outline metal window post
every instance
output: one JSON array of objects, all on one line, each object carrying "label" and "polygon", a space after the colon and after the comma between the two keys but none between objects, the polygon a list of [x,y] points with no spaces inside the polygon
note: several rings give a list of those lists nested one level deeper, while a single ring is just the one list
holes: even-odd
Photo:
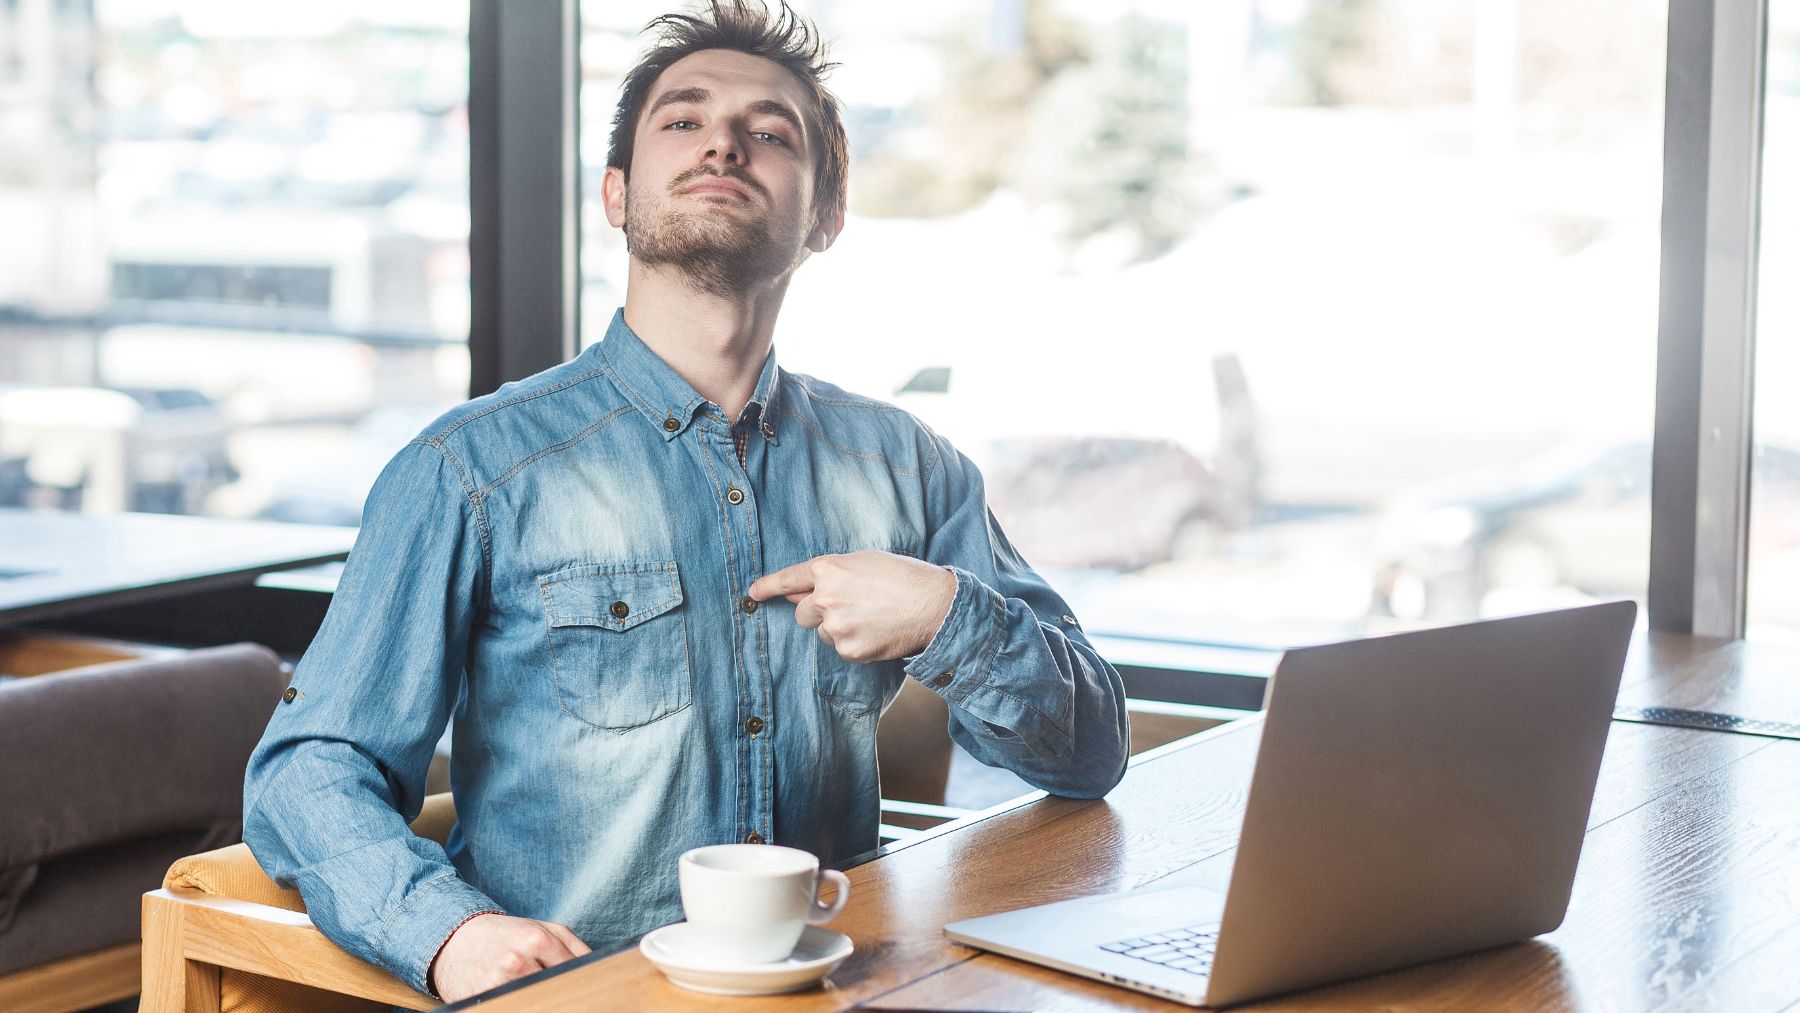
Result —
[{"label": "metal window post", "polygon": [[1648,610],[1653,631],[1741,638],[1744,631],[1756,280],[1766,19],[1765,0],[1672,0],[1669,10],[1660,299]]},{"label": "metal window post", "polygon": [[470,125],[471,397],[570,359],[578,349],[579,303],[578,1],[569,0],[472,0],[470,10]]}]

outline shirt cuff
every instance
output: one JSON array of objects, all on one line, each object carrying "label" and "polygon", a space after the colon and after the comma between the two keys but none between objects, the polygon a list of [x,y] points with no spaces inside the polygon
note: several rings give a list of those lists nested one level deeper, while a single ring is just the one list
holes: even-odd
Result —
[{"label": "shirt cuff", "polygon": [[478,913],[503,913],[492,900],[456,876],[448,875],[429,881],[416,890],[403,908],[389,918],[383,955],[388,963],[388,970],[422,993],[432,995],[427,979],[431,964],[454,931]]},{"label": "shirt cuff", "polygon": [[1001,596],[969,571],[954,566],[946,567],[956,579],[957,589],[947,614],[930,641],[920,653],[905,660],[904,672],[948,700],[960,699],[982,684],[1004,628],[1005,603]]}]

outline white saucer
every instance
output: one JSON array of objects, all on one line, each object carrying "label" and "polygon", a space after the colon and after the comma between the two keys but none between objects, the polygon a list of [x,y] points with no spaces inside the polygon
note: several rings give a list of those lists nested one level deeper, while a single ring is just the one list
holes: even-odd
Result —
[{"label": "white saucer", "polygon": [[724,964],[709,959],[684,947],[692,929],[686,921],[665,926],[642,937],[639,950],[677,986],[700,992],[724,995],[757,995],[793,992],[813,987],[854,952],[854,944],[848,936],[812,925],[805,929],[793,953],[783,961],[755,964]]}]

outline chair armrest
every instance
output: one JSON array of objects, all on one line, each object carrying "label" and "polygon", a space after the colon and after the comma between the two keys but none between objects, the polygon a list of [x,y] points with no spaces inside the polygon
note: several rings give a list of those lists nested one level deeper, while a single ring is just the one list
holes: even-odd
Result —
[{"label": "chair armrest", "polygon": [[190,895],[245,902],[306,915],[305,905],[299,890],[280,887],[263,870],[245,844],[238,844],[178,859],[167,871],[162,884],[164,889]]},{"label": "chair armrest", "polygon": [[429,1010],[441,1005],[441,1001],[418,992],[386,972],[345,952],[320,933],[304,913],[264,904],[161,888],[143,895],[143,922],[145,929],[143,1010],[185,1009],[196,976],[187,972],[188,965],[234,969],[410,1009]]},{"label": "chair armrest", "polygon": [[[219,968],[228,968],[325,991],[413,1009],[429,1010],[441,1004],[379,968],[346,952],[319,932],[306,913],[300,892],[280,886],[267,876],[247,846],[242,843],[179,859],[165,872],[164,888],[144,894],[142,924],[144,946],[142,1011],[156,1013],[219,1008],[221,996],[229,996],[232,986],[221,979]],[[414,833],[443,843],[455,822],[454,802],[448,792],[428,797],[412,825]]]}]

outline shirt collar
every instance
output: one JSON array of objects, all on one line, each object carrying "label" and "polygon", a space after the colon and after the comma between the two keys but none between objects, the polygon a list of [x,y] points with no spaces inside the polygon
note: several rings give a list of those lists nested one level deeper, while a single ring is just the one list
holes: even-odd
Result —
[{"label": "shirt collar", "polygon": [[755,405],[760,419],[757,428],[770,443],[777,443],[777,432],[773,421],[776,414],[780,388],[780,372],[772,343],[757,383],[746,406],[745,417],[749,417],[749,405]]},{"label": "shirt collar", "polygon": [[[598,350],[626,396],[667,441],[683,433],[698,412],[710,407],[718,418],[723,419],[722,411],[699,393],[640,339],[625,322],[622,308],[615,312]],[[760,410],[761,422],[757,428],[769,442],[776,442],[776,432],[772,423],[779,391],[780,374],[774,350],[771,346],[750,401]]]}]

